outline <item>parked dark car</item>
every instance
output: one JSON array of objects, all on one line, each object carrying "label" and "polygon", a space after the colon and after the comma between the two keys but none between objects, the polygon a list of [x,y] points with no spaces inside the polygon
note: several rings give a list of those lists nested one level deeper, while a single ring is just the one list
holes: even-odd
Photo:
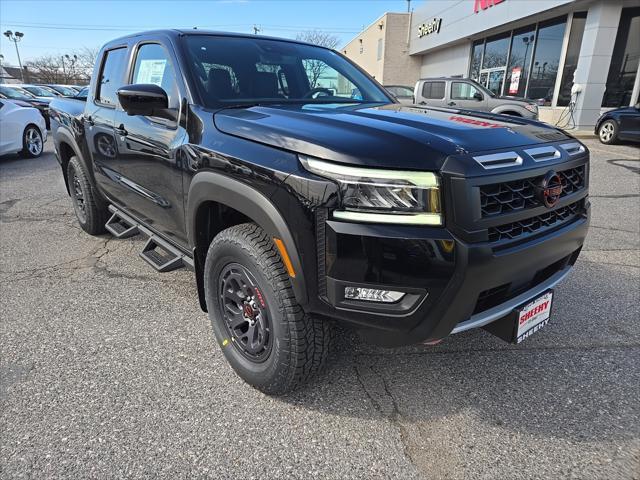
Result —
[{"label": "parked dark car", "polygon": [[60,95],[69,97],[71,96],[75,96],[77,92],[74,88],[67,86],[55,84],[38,84],[37,86],[43,87],[47,88],[56,92]]},{"label": "parked dark car", "polygon": [[620,141],[640,142],[640,102],[633,107],[624,107],[608,111],[601,116],[596,123],[595,132],[598,136],[601,142],[605,144],[613,144]]},{"label": "parked dark car", "polygon": [[61,96],[59,93],[47,87],[28,84],[21,84],[17,86],[40,99],[46,99],[50,100],[57,97]]},{"label": "parked dark car", "polygon": [[[510,342],[518,343],[549,323],[555,285],[564,279],[579,256],[588,228],[590,207],[588,199],[589,153],[584,145],[557,128],[529,119],[455,109],[402,106],[385,89],[342,54],[329,49],[292,40],[191,30],[166,30],[131,35],[108,43],[98,54],[87,102],[64,97],[52,101],[52,128],[56,153],[80,227],[92,235],[108,232],[120,239],[139,234],[148,238],[140,256],[159,272],[185,267],[193,269],[201,307],[208,312],[216,338],[228,362],[246,382],[267,393],[280,394],[290,390],[318,371],[327,355],[336,322],[354,328],[367,340],[387,347],[438,341],[448,335],[481,327]],[[317,67],[321,67],[330,89],[317,85]]]},{"label": "parked dark car", "polygon": [[45,100],[39,99],[32,95],[19,89],[9,87],[4,85],[0,85],[0,98],[2,98],[24,102],[33,107],[37,108],[45,120],[46,128],[50,129],[49,101]]}]

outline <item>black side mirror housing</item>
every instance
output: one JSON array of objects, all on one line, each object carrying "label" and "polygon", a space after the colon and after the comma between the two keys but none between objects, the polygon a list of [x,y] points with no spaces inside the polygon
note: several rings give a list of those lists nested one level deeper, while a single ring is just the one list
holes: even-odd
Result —
[{"label": "black side mirror housing", "polygon": [[477,92],[475,92],[473,96],[475,100],[482,101],[483,99],[483,95],[481,93]]},{"label": "black side mirror housing", "polygon": [[124,111],[131,116],[137,115],[150,116],[173,119],[174,115],[171,115],[168,106],[168,96],[164,89],[157,85],[153,84],[133,84],[124,86],[117,90],[117,96]]}]

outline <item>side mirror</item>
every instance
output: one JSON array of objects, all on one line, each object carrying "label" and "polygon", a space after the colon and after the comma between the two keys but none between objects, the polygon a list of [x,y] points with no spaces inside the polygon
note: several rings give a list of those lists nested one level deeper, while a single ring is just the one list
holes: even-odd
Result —
[{"label": "side mirror", "polygon": [[477,92],[475,92],[473,96],[474,99],[480,101],[484,100],[483,99],[483,95],[481,93]]},{"label": "side mirror", "polygon": [[153,116],[173,119],[173,116],[169,114],[168,107],[168,97],[166,92],[160,86],[153,84],[133,84],[124,86],[117,90],[117,95],[121,105],[126,113],[131,116],[137,115],[148,116]]}]

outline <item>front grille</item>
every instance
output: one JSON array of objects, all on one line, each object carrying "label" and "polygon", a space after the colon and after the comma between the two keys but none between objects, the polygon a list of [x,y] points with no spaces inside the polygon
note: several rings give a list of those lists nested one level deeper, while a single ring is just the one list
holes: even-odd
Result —
[{"label": "front grille", "polygon": [[[542,202],[536,197],[536,186],[540,184],[543,177],[539,176],[512,181],[488,185],[480,187],[481,210],[483,218],[491,217],[515,211],[541,206]],[[585,165],[558,172],[563,188],[561,198],[574,193],[585,186]]]},{"label": "front grille", "polygon": [[546,212],[540,215],[523,220],[488,228],[489,242],[495,242],[505,240],[514,240],[521,236],[530,234],[539,233],[550,228],[556,227],[573,220],[581,214],[583,201],[579,201],[553,211]]}]

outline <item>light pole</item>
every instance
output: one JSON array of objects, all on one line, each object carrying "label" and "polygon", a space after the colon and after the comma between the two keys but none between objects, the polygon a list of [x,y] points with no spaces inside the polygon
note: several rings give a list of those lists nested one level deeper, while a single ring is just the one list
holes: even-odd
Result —
[{"label": "light pole", "polygon": [[61,59],[64,78],[64,83],[69,83],[70,79],[68,75],[67,74],[65,66],[65,59],[70,62],[70,72],[73,72],[73,68],[77,60],[77,55],[73,55],[73,57],[71,57],[67,54],[66,54],[62,56],[61,55]]},{"label": "light pole", "polygon": [[8,30],[3,33],[10,41],[14,42],[19,65],[20,69],[21,77],[22,82],[25,82],[24,78],[24,74],[22,65],[17,44],[24,37],[23,33],[16,31],[15,33],[9,30]]}]

